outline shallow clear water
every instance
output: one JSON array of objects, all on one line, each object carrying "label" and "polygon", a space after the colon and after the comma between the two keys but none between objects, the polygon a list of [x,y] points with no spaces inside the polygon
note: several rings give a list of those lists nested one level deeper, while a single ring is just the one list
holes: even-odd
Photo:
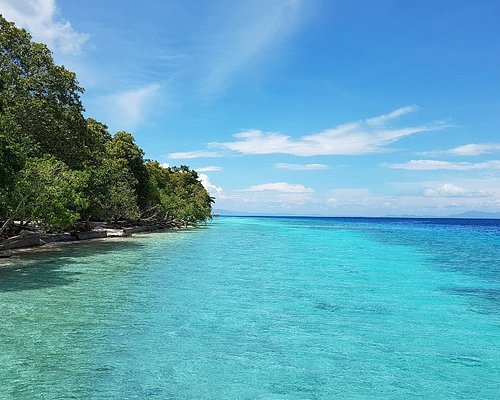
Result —
[{"label": "shallow clear water", "polygon": [[205,229],[146,235],[114,242],[83,244],[26,256],[0,267],[0,399],[394,399],[422,398],[443,399],[500,399],[500,221],[282,218],[218,218]]}]

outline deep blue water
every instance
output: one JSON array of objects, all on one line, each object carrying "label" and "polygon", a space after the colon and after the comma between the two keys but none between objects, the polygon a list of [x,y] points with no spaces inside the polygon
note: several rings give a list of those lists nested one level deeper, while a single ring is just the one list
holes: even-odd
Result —
[{"label": "deep blue water", "polygon": [[4,262],[0,269],[0,399],[410,399],[500,399],[500,220],[477,220],[318,218],[254,218],[220,217],[201,229],[147,235],[112,242],[88,243],[28,255]]}]

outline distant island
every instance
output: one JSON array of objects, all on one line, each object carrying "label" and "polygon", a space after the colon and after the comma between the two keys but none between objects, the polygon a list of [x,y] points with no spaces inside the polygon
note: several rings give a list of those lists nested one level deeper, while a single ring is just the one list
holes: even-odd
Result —
[{"label": "distant island", "polygon": [[197,172],[186,166],[164,167],[157,161],[144,159],[144,152],[136,143],[131,133],[120,131],[112,135],[104,123],[83,116],[84,109],[80,96],[84,90],[79,84],[74,73],[54,63],[51,51],[43,44],[33,42],[29,33],[0,16],[0,49],[2,56],[0,62],[0,241],[30,231],[49,233],[90,231],[98,221],[114,226],[148,225],[153,226],[175,226],[201,223],[210,218],[213,200],[198,179]]},{"label": "distant island", "polygon": [[488,212],[471,210],[466,212],[465,212],[448,216],[450,218],[466,218],[475,219],[473,218],[480,219],[500,219],[500,212]]}]

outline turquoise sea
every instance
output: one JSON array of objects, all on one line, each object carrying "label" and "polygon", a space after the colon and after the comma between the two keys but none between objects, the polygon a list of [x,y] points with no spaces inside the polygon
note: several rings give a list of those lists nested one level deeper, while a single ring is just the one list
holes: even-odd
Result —
[{"label": "turquoise sea", "polygon": [[256,218],[220,217],[204,228],[147,235],[113,241],[66,246],[58,250],[44,251],[1,262],[0,275],[0,399],[380,399],[500,399],[500,220],[475,220],[298,218]]}]

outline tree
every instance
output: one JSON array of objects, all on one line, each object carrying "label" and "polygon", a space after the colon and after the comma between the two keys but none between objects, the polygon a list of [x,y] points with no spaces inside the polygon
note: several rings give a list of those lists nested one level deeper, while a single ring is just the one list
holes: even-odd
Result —
[{"label": "tree", "polygon": [[10,190],[15,182],[17,174],[22,168],[29,153],[35,146],[27,138],[22,136],[18,126],[15,122],[0,113],[0,191],[6,192]]},{"label": "tree", "polygon": [[196,173],[185,166],[163,169],[158,162],[145,163],[143,150],[138,146],[130,133],[121,131],[112,136],[105,125],[91,118],[85,119],[80,96],[83,92],[74,73],[54,63],[50,50],[43,44],[33,42],[31,37],[25,30],[17,28],[0,15],[0,219],[3,223],[0,234],[13,225],[13,221],[33,222],[48,229],[68,227],[81,218],[86,221],[97,219],[109,221],[146,219],[157,220],[181,219],[190,222],[203,221],[210,217],[212,200],[199,181]]},{"label": "tree", "polygon": [[100,164],[106,156],[106,143],[112,140],[112,135],[110,134],[106,125],[92,118],[86,118],[87,139],[87,143],[89,148],[89,158],[86,160],[85,167],[91,166],[95,166]]},{"label": "tree", "polygon": [[158,162],[150,162],[146,164],[150,180],[150,185],[153,201],[157,203],[157,207],[161,212],[164,218],[172,218],[194,223],[204,221],[211,217],[211,205],[213,201],[199,180],[196,171],[190,169],[186,166],[167,168],[162,168]]},{"label": "tree", "polygon": [[130,172],[126,163],[123,159],[104,159],[100,165],[90,168],[86,171],[87,175],[87,185],[85,191],[85,195],[88,200],[88,207],[84,210],[83,215],[86,221],[92,219],[108,221],[129,220],[136,220],[139,216],[139,210],[137,204],[137,197],[135,191],[136,180]]},{"label": "tree", "polygon": [[84,110],[80,98],[83,89],[79,86],[74,73],[54,64],[51,52],[45,45],[32,42],[31,37],[25,30],[16,28],[14,24],[0,16],[0,114],[10,119],[22,136],[29,137],[34,144],[30,155],[51,154],[73,168],[81,167],[88,157],[93,144],[87,134],[87,125],[82,114]]},{"label": "tree", "polygon": [[147,208],[150,191],[148,174],[144,160],[144,152],[135,142],[134,137],[129,133],[122,131],[115,134],[111,140],[106,143],[106,154],[108,158],[124,161],[130,173],[132,174],[136,181],[134,187],[137,198],[137,202],[140,210],[143,210]]},{"label": "tree", "polygon": [[79,211],[86,206],[86,202],[81,193],[85,183],[84,173],[70,170],[64,163],[52,156],[45,156],[41,158],[31,158],[20,172],[13,191],[8,197],[8,218],[1,229],[2,233],[14,220],[18,220],[25,224],[33,222],[48,229],[65,228],[75,223],[80,217]]},{"label": "tree", "polygon": [[194,223],[204,221],[211,217],[211,205],[213,201],[206,190],[198,179],[196,171],[189,169],[186,165],[179,168],[173,167],[170,184],[170,200],[173,206],[171,212],[176,217],[185,221]]}]

